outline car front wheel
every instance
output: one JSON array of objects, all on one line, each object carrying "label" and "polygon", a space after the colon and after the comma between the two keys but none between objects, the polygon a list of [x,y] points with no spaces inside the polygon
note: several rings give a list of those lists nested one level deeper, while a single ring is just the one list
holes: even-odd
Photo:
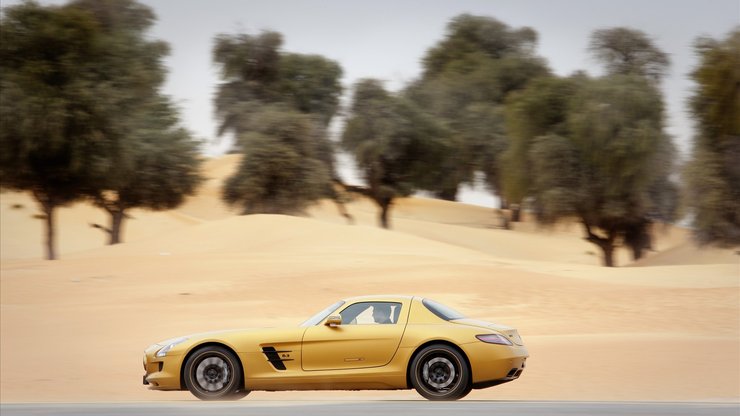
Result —
[{"label": "car front wheel", "polygon": [[470,370],[466,360],[458,350],[448,345],[442,344],[435,344],[426,347],[419,352],[412,361],[410,368],[410,381],[419,394],[430,400],[457,400],[465,396],[471,391]]},{"label": "car front wheel", "polygon": [[241,385],[242,375],[242,370],[237,357],[230,351],[220,346],[206,346],[195,351],[186,361],[184,371],[184,379],[187,389],[198,398],[204,400],[237,400],[247,395],[249,391],[243,389]]}]

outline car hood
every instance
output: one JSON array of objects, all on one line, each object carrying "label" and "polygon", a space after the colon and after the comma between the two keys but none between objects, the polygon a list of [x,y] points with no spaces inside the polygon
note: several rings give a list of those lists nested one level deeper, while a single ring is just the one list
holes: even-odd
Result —
[{"label": "car hood", "polygon": [[155,343],[154,345],[161,346],[167,345],[173,341],[177,339],[184,338],[189,341],[194,340],[214,338],[234,333],[251,332],[268,329],[271,328],[245,328],[241,329],[220,330],[198,333],[193,333],[171,338],[166,340]]},{"label": "car hood", "polygon": [[450,321],[450,322],[463,325],[478,327],[493,330],[507,336],[508,339],[517,345],[523,345],[522,340],[516,329],[506,326],[485,321],[465,318]]},{"label": "car hood", "polygon": [[259,328],[251,328],[224,330],[191,334],[176,338],[159,342],[149,348],[158,348],[166,345],[179,338],[186,338],[182,342],[177,344],[172,350],[173,355],[187,350],[193,346],[201,343],[213,341],[220,342],[233,347],[237,353],[261,351],[261,344],[291,344],[300,343],[302,335],[306,328],[297,326],[295,327]]}]

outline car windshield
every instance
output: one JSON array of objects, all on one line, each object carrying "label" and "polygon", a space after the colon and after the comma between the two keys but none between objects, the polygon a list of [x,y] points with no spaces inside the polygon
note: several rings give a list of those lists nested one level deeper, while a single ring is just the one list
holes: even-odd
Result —
[{"label": "car windshield", "polygon": [[465,316],[451,308],[430,299],[423,299],[422,302],[429,310],[442,319],[449,321],[450,320],[462,319],[466,317]]},{"label": "car windshield", "polygon": [[307,320],[303,322],[300,326],[303,327],[307,327],[316,325],[325,319],[328,315],[330,313],[338,308],[346,302],[343,301],[339,301],[335,303],[317,313]]}]

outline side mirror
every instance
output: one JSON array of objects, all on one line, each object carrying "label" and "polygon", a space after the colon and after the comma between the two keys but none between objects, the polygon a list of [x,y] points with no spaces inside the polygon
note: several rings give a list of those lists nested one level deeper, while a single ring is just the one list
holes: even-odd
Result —
[{"label": "side mirror", "polygon": [[325,324],[326,326],[333,327],[337,327],[342,324],[342,317],[337,315],[338,316],[330,316],[326,319]]}]

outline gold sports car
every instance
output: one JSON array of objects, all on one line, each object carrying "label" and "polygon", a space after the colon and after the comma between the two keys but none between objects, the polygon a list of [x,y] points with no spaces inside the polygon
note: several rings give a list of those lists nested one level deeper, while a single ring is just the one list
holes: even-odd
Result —
[{"label": "gold sports car", "polygon": [[517,379],[522,373],[528,353],[515,329],[483,321],[468,319],[452,309],[430,299],[407,296],[373,296],[351,298],[336,302],[296,327],[236,330],[199,334],[176,338],[154,344],[145,350],[143,383],[156,390],[188,390],[198,398],[206,400],[231,400],[243,397],[253,390],[355,390],[416,389],[419,394],[430,400],[454,400],[462,398],[473,389],[485,388]]}]

